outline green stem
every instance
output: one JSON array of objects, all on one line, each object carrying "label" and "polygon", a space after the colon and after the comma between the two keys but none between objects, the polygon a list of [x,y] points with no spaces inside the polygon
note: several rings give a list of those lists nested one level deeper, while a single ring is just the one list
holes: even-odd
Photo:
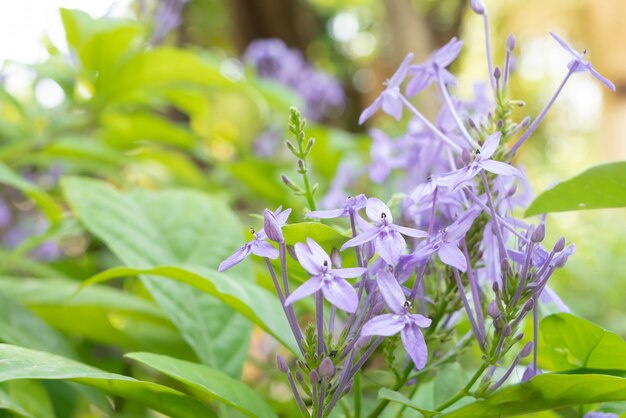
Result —
[{"label": "green stem", "polygon": [[357,373],[354,378],[353,382],[354,398],[354,418],[361,418],[361,382],[360,373]]}]

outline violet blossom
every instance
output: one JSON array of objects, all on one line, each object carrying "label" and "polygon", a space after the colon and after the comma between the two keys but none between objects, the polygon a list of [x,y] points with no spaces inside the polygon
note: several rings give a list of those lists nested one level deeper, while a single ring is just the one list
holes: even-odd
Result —
[{"label": "violet blossom", "polygon": [[323,210],[311,211],[304,216],[311,218],[324,219],[329,219],[341,217],[348,217],[352,214],[357,212],[361,209],[365,208],[367,201],[366,196],[362,194],[352,197],[348,197],[342,207],[338,209]]},{"label": "violet blossom", "polygon": [[456,84],[456,79],[446,68],[457,58],[460,53],[463,43],[454,36],[447,44],[433,53],[427,61],[421,64],[413,65],[409,68],[409,72],[414,76],[408,83],[406,91],[408,96],[412,96],[418,93],[427,87],[440,76],[444,83],[454,85]]},{"label": "violet blossom", "polygon": [[333,269],[330,258],[323,248],[312,239],[308,237],[306,244],[302,243],[296,243],[295,247],[295,251],[298,261],[311,277],[291,294],[285,301],[285,306],[289,306],[296,301],[320,291],[329,302],[338,308],[348,312],[353,313],[357,310],[358,304],[358,298],[355,290],[345,279],[359,276],[366,272],[367,268],[351,268]]}]

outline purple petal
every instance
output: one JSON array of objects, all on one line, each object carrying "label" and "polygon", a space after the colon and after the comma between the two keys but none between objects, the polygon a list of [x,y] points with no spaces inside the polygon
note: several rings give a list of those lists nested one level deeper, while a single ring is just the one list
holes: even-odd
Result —
[{"label": "purple petal", "polygon": [[386,90],[382,93],[381,97],[382,101],[382,108],[384,112],[393,117],[397,120],[400,120],[402,116],[403,104],[401,100],[392,93]]},{"label": "purple petal", "polygon": [[296,243],[294,248],[298,261],[305,270],[309,273],[313,275],[319,274],[321,272],[321,268],[323,264],[323,261],[321,262],[314,257],[310,250],[309,246],[303,243]]},{"label": "purple petal", "polygon": [[305,213],[305,217],[310,218],[325,219],[329,219],[348,216],[347,210],[343,209],[332,209],[330,210],[324,210],[312,211],[306,214]]},{"label": "purple petal", "polygon": [[311,238],[307,237],[307,244],[311,253],[316,261],[318,262],[318,265],[324,265],[325,263],[329,266],[331,265],[331,261],[329,256],[319,244]]},{"label": "purple petal", "polygon": [[522,177],[522,173],[516,168],[508,164],[499,161],[491,160],[485,160],[478,163],[482,168],[490,172],[501,175],[506,176],[511,176]]},{"label": "purple petal", "polygon": [[404,328],[404,324],[401,316],[393,314],[384,314],[375,317],[365,323],[361,330],[361,336],[370,336],[374,335],[387,336],[391,336],[396,334]]},{"label": "purple petal", "polygon": [[590,73],[597,79],[604,84],[610,89],[613,91],[616,91],[616,88],[614,84],[609,80],[601,75],[590,65],[587,68]]},{"label": "purple petal", "polygon": [[373,222],[379,224],[384,214],[386,219],[388,223],[392,223],[393,219],[390,210],[387,205],[377,198],[368,198],[366,205],[366,213],[369,219]]},{"label": "purple petal", "polygon": [[407,74],[410,65],[413,58],[413,53],[408,53],[394,74],[389,80],[387,85],[390,87],[399,87],[404,80]]},{"label": "purple petal", "polygon": [[401,255],[403,254],[406,247],[406,243],[403,237],[396,231],[390,228],[386,231],[382,231],[377,236],[375,240],[375,248],[381,258],[391,265],[395,265]]},{"label": "purple petal", "polygon": [[576,51],[572,48],[563,40],[554,33],[550,31],[550,35],[567,51],[574,57],[578,60],[582,59],[581,58],[580,53]]},{"label": "purple petal", "polygon": [[294,291],[291,294],[285,301],[285,306],[289,306],[296,301],[304,298],[316,292],[321,289],[324,283],[320,276],[313,276]]},{"label": "purple petal", "polygon": [[461,271],[465,272],[467,268],[467,261],[462,251],[454,245],[449,243],[443,243],[439,249],[438,254],[441,261],[446,264],[456,268]]},{"label": "purple petal", "polygon": [[352,278],[360,276],[366,272],[368,268],[343,268],[341,269],[334,269],[330,272],[336,277],[345,278]]},{"label": "purple petal", "polygon": [[543,291],[540,295],[540,301],[544,303],[555,303],[560,312],[569,313],[570,311],[569,307],[564,303],[557,293],[548,286],[546,286]]},{"label": "purple petal", "polygon": [[278,258],[279,254],[278,250],[271,245],[267,242],[259,239],[255,239],[251,245],[251,252],[256,255],[262,257],[271,258],[269,259],[274,259]]},{"label": "purple petal", "polygon": [[408,236],[416,238],[423,238],[428,237],[428,233],[424,231],[416,229],[401,226],[397,225],[393,225],[389,227],[391,227],[400,233],[406,236]]},{"label": "purple petal", "polygon": [[407,301],[400,285],[393,274],[387,270],[383,270],[376,275],[376,282],[382,296],[390,310],[396,314],[400,314],[404,312],[404,303]]},{"label": "purple petal", "polygon": [[497,132],[487,137],[483,145],[482,145],[480,154],[481,158],[485,160],[491,158],[496,150],[500,142],[501,136],[501,132]]},{"label": "purple petal", "polygon": [[365,230],[355,237],[349,240],[341,246],[341,252],[347,248],[358,246],[368,242],[372,240],[379,234],[380,230],[379,228],[372,228]]},{"label": "purple petal", "polygon": [[426,364],[428,357],[427,347],[423,336],[419,328],[414,325],[406,326],[401,332],[401,338],[405,349],[413,361],[415,366],[418,370],[422,369]]},{"label": "purple petal", "polygon": [[360,116],[359,121],[359,125],[363,124],[363,123],[376,113],[376,111],[380,108],[382,104],[382,100],[379,96],[372,104],[365,109],[363,111]]},{"label": "purple petal", "polygon": [[408,96],[412,96],[418,93],[423,90],[431,84],[433,80],[433,75],[429,72],[422,66],[414,66],[412,68],[414,75],[407,85],[406,89],[406,93]]},{"label": "purple petal", "polygon": [[230,268],[244,260],[251,252],[251,243],[247,243],[237,250],[229,257],[226,260],[222,261],[218,268],[218,272],[222,272]]},{"label": "purple petal", "polygon": [[410,320],[418,326],[422,328],[425,328],[430,326],[432,322],[432,320],[431,319],[419,314],[409,314],[408,316]]},{"label": "purple petal", "polygon": [[451,64],[458,56],[460,52],[463,45],[463,41],[458,40],[455,36],[449,42],[433,54],[433,59],[439,67],[444,68]]},{"label": "purple petal", "polygon": [[322,290],[324,297],[332,304],[338,308],[347,312],[352,313],[356,312],[359,302],[357,294],[353,287],[346,281],[342,279],[336,279],[323,282]]},{"label": "purple petal", "polygon": [[274,212],[274,214],[278,222],[281,227],[284,226],[292,210],[291,208],[285,209],[287,210],[282,211],[282,206],[278,206],[280,207]]}]

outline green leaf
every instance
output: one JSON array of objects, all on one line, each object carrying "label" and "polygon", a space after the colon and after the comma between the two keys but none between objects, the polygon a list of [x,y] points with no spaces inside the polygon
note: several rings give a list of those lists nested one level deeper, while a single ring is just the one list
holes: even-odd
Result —
[{"label": "green leaf", "polygon": [[172,417],[186,418],[191,417],[215,417],[215,414],[201,403],[176,390],[158,384],[136,380],[130,377],[106,372],[90,366],[49,353],[27,349],[12,345],[0,344],[0,382],[23,379],[68,380],[97,388],[107,393],[138,402],[150,408]]},{"label": "green leaf", "polygon": [[49,195],[36,185],[25,179],[13,171],[7,166],[4,164],[0,163],[0,182],[15,188],[19,190],[35,201],[35,202],[50,221],[53,223],[60,221],[63,215],[63,210]]},{"label": "green leaf", "polygon": [[417,411],[421,413],[423,417],[427,418],[436,415],[436,411],[430,411],[422,408],[413,401],[404,395],[399,392],[391,390],[387,388],[381,388],[378,393],[378,399],[385,399],[397,403]]},{"label": "green leaf", "polygon": [[[0,390],[0,410],[5,410],[10,412],[16,416],[24,418],[37,418],[24,409],[21,405],[11,398],[8,393],[1,389]],[[0,412],[0,416],[4,416],[1,414]]]},{"label": "green leaf", "polygon": [[[158,192],[137,191],[130,193],[123,193],[101,181],[77,178],[66,178],[62,183],[65,196],[80,220],[89,231],[101,239],[122,262],[128,266],[148,268],[166,264],[192,264],[215,268],[242,244],[241,224],[221,200],[197,192],[177,190]],[[220,368],[232,376],[240,375],[247,353],[252,324],[215,298],[184,284],[152,277],[141,276],[143,283],[157,302],[176,325],[185,339],[204,363],[213,367]],[[252,271],[247,264],[233,270],[233,281],[246,282],[252,280]]]},{"label": "green leaf", "polygon": [[301,222],[303,223],[290,224],[283,227],[283,232],[285,240],[288,245],[293,245],[298,242],[306,242],[307,237],[314,240],[328,251],[330,251],[333,247],[339,249],[349,238],[328,225],[316,222]]},{"label": "green leaf", "polygon": [[9,393],[12,399],[20,405],[33,416],[40,418],[55,418],[53,406],[49,395],[42,383],[36,380],[25,380],[16,380],[8,382]]},{"label": "green leaf", "polygon": [[442,368],[438,369],[434,382],[434,397],[435,405],[439,405],[457,393],[462,387],[466,381],[466,377],[463,369],[459,363],[451,363],[443,366]]},{"label": "green leaf", "polygon": [[626,162],[617,162],[596,166],[567,181],[558,184],[554,187],[545,191],[534,200],[526,211],[525,216],[530,216],[550,212],[556,212],[595,209],[626,207]]},{"label": "green leaf", "polygon": [[[82,337],[92,341],[119,346],[131,350],[146,350],[151,349],[178,356],[193,357],[188,347],[181,338],[177,330],[160,309],[150,301],[116,289],[102,286],[94,286],[69,299],[75,292],[78,284],[75,280],[49,279],[0,278],[0,293],[26,306],[40,318],[54,328],[68,334]],[[68,357],[74,357],[66,350],[61,351],[61,342],[44,331],[42,327],[36,328],[38,321],[30,320],[21,313],[7,327],[19,321],[23,321],[24,330],[9,328],[2,335],[5,341],[13,344],[52,352]],[[5,309],[11,309],[8,303]],[[25,332],[29,329],[36,332]]]},{"label": "green leaf", "polygon": [[250,417],[269,418],[276,418],[277,416],[266,402],[253,390],[245,384],[228,376],[221,371],[193,363],[161,355],[149,353],[130,353],[125,356],[157,370],[189,387],[190,391],[196,399],[210,401],[217,400],[235,408]]},{"label": "green leaf", "polygon": [[115,278],[138,274],[149,275],[157,275],[185,283],[214,296],[258,325],[295,353],[299,353],[297,346],[279,301],[273,294],[251,282],[239,281],[225,274],[206,268],[187,265],[183,267],[175,266],[164,266],[148,269],[140,269],[120,267],[107,270],[83,282],[81,288]]},{"label": "green leaf", "polygon": [[626,379],[618,377],[603,375],[572,375],[544,374],[535,377],[527,382],[503,388],[485,398],[451,412],[438,416],[438,418],[499,418],[573,406],[612,401],[626,401]]},{"label": "green leaf", "polygon": [[582,319],[570,314],[555,314],[547,317],[540,322],[539,359],[541,368],[553,371],[563,371],[577,369],[610,370],[619,370],[626,371],[626,342],[619,336],[596,325],[589,321]]}]

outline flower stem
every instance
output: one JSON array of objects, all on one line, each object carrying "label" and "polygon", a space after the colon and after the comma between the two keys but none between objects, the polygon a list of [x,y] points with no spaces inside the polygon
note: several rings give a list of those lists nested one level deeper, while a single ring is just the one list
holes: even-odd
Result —
[{"label": "flower stem", "polygon": [[317,349],[318,359],[321,360],[321,357],[325,349],[324,330],[323,302],[323,297],[320,290],[315,293],[315,294],[317,333],[317,341],[318,339]]},{"label": "flower stem", "polygon": [[443,97],[448,109],[459,128],[464,137],[472,148],[478,149],[480,148],[478,144],[473,139],[467,130],[464,124],[461,120],[458,114],[447,89],[444,83],[443,79],[437,70],[436,75],[440,91]]}]

